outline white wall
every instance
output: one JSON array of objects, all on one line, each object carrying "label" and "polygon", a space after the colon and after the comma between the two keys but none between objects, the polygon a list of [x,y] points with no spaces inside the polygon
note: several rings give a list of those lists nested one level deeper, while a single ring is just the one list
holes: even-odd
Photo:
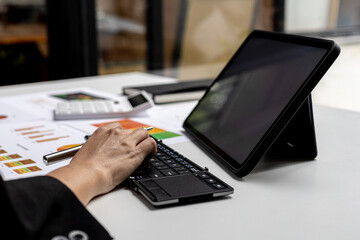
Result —
[{"label": "white wall", "polygon": [[318,30],[323,29],[329,26],[329,15],[331,3],[331,0],[287,0],[285,3],[285,31],[289,32]]}]

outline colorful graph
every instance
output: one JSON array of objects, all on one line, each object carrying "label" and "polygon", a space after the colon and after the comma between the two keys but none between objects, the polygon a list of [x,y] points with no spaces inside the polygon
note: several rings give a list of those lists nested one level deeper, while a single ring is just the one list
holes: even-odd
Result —
[{"label": "colorful graph", "polygon": [[4,163],[4,165],[10,168],[19,166],[31,164],[35,163],[36,162],[30,159],[25,159],[27,160],[21,160],[12,162]]},{"label": "colorful graph", "polygon": [[54,97],[66,100],[87,100],[100,99],[104,99],[104,98],[92,95],[85,93],[79,92],[75,92],[77,93],[70,93],[60,94],[52,95],[52,97]]},{"label": "colorful graph", "polygon": [[45,126],[39,125],[41,126],[35,126],[23,128],[17,129],[14,130],[17,132],[19,132],[31,130],[44,127]]},{"label": "colorful graph", "polygon": [[14,169],[13,171],[17,173],[18,174],[22,174],[34,172],[39,171],[43,170],[42,169],[36,166],[31,166],[33,167],[28,167],[24,168]]},{"label": "colorful graph", "polygon": [[0,156],[0,161],[4,161],[13,159],[22,158],[20,155],[16,154],[10,154],[12,155]]},{"label": "colorful graph", "polygon": [[33,134],[46,133],[54,131],[53,129],[49,129],[47,130],[41,130],[43,131],[39,130],[26,132],[23,132],[20,134],[25,135],[29,135]]},{"label": "colorful graph", "polygon": [[[153,137],[158,140],[170,138],[180,136],[182,135],[175,133],[171,132],[158,128],[145,124],[131,120],[132,119],[122,119],[124,120],[115,121],[120,123],[123,129],[129,129],[134,130],[138,128],[145,127],[153,127],[153,129],[149,131],[149,134]],[[98,127],[104,126],[105,125],[112,122],[105,122],[101,123],[93,124],[93,126]]]},{"label": "colorful graph", "polygon": [[8,153],[4,150],[4,149],[0,149],[0,154]]},{"label": "colorful graph", "polygon": [[31,140],[33,140],[37,143],[41,143],[60,140],[61,139],[70,137],[69,135],[65,135],[63,131],[60,134],[59,130],[54,129],[54,126],[50,127],[42,125],[37,125],[39,126],[34,126],[22,128],[14,129],[14,131]]},{"label": "colorful graph", "polygon": [[34,139],[39,138],[46,136],[54,135],[54,133],[46,133],[48,134],[44,134],[31,136],[27,137],[30,139]]},{"label": "colorful graph", "polygon": [[58,150],[56,151],[60,151],[75,147],[80,145],[82,144],[71,144],[69,145],[62,146],[56,149]]},{"label": "colorful graph", "polygon": [[71,136],[59,136],[61,137],[50,138],[48,139],[36,140],[37,143],[47,142],[52,141],[56,141],[63,138],[67,138]]}]

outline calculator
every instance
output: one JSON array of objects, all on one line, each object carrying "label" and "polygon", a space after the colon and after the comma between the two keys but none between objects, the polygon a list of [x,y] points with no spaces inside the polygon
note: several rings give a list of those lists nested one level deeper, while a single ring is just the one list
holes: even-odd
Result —
[{"label": "calculator", "polygon": [[129,117],[152,107],[153,103],[150,97],[144,92],[140,92],[138,93],[116,101],[110,100],[99,99],[93,100],[72,100],[64,102],[58,103],[54,111],[54,120],[65,120],[88,119],[111,118]]}]

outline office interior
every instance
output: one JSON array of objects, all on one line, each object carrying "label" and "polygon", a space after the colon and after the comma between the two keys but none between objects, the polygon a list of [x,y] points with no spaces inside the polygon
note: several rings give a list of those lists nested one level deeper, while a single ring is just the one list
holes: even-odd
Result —
[{"label": "office interior", "polygon": [[174,0],[170,1],[156,0],[80,0],[75,2],[70,0],[58,1],[34,0],[0,0],[0,68],[2,75],[0,85],[7,85],[56,80],[128,72],[145,72],[162,75],[184,81],[215,78],[248,34],[255,29],[298,34],[331,39],[335,40],[342,48],[342,53],[337,61],[317,87],[313,94],[315,103],[357,111],[360,111],[360,102],[357,98],[358,73],[357,64],[360,60],[360,23],[359,2],[354,0],[321,0],[317,1],[275,0]]},{"label": "office interior", "polygon": [[[147,0],[0,0],[0,91],[16,95],[19,88],[9,89],[14,85],[31,87],[22,89],[21,94],[31,93],[33,83],[50,84],[58,82],[67,87],[80,86],[79,78],[95,76],[108,76],[121,73],[142,72],[171,78],[181,82],[204,79],[215,79],[249,33],[255,29],[288,33],[334,40],[342,48],[338,58],[313,91],[312,98],[315,108],[315,119],[319,148],[323,158],[316,163],[330,162],[330,165],[304,165],[292,162],[269,167],[272,163],[267,162],[261,167],[270,171],[258,171],[250,181],[233,179],[214,162],[210,161],[209,167],[219,172],[237,188],[234,197],[221,202],[212,202],[211,214],[203,215],[210,205],[201,209],[201,204],[196,204],[191,208],[164,209],[148,215],[146,206],[139,206],[144,202],[114,205],[115,200],[133,201],[134,196],[119,191],[110,196],[99,198],[88,208],[111,232],[122,236],[124,230],[132,238],[135,231],[141,237],[146,234],[156,236],[155,232],[139,231],[136,217],[143,219],[142,225],[149,227],[159,223],[165,223],[176,214],[180,214],[177,227],[188,221],[195,236],[203,235],[203,231],[214,238],[228,238],[232,233],[224,230],[245,226],[246,236],[271,234],[275,227],[282,228],[277,235],[281,239],[291,236],[295,239],[311,236],[327,236],[323,232],[335,233],[331,239],[339,239],[345,231],[349,232],[348,239],[356,239],[358,226],[355,220],[359,207],[357,199],[351,198],[357,194],[356,190],[357,134],[359,128],[355,126],[360,110],[360,1],[350,0]],[[201,225],[201,231],[192,223],[199,222],[209,216],[229,217],[238,214],[239,218],[227,227],[210,220],[210,225]],[[208,161],[207,156],[194,145],[187,149],[181,145],[177,148],[186,151]],[[298,226],[289,227],[289,218],[297,220]],[[285,210],[279,213],[279,220],[272,220],[277,209]],[[338,146],[338,141],[347,144],[353,140],[353,145]],[[315,229],[307,235],[301,229]],[[155,222],[153,214],[162,217]],[[340,193],[330,190],[334,186],[335,190],[343,189]],[[223,227],[224,231],[218,231],[217,226]],[[219,211],[225,208],[227,215]],[[352,190],[354,194],[343,195]],[[113,217],[112,211],[120,214]],[[320,167],[322,174],[316,174]],[[252,216],[250,220],[241,217]],[[273,183],[274,188],[266,188]],[[334,148],[327,152],[326,148]],[[190,213],[194,214],[188,219]],[[168,233],[174,229],[169,228]]]},{"label": "office interior", "polygon": [[254,29],[258,29],[332,39],[342,47],[342,54],[315,90],[313,95],[315,103],[356,111],[360,111],[360,102],[357,91],[359,73],[357,64],[360,60],[360,24],[359,2],[354,0],[323,0],[319,1],[273,0],[175,0],[171,1],[153,0],[80,0],[76,2],[68,0],[58,2],[42,0],[0,0],[0,68],[2,76],[0,86],[36,82],[42,82],[81,77],[130,72],[146,72],[174,78],[183,81],[206,79],[215,79],[219,73],[248,34]]}]

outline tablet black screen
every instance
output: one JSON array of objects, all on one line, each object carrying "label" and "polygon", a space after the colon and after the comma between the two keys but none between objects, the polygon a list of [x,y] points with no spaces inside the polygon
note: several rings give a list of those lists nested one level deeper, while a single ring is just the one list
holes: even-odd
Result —
[{"label": "tablet black screen", "polygon": [[292,98],[305,82],[310,74],[327,52],[327,48],[315,47],[310,45],[298,44],[258,37],[251,37],[236,54],[186,120],[185,125],[194,130],[207,144],[221,152],[220,154],[228,156],[233,161],[240,165],[244,162],[251,152],[264,136]]}]

